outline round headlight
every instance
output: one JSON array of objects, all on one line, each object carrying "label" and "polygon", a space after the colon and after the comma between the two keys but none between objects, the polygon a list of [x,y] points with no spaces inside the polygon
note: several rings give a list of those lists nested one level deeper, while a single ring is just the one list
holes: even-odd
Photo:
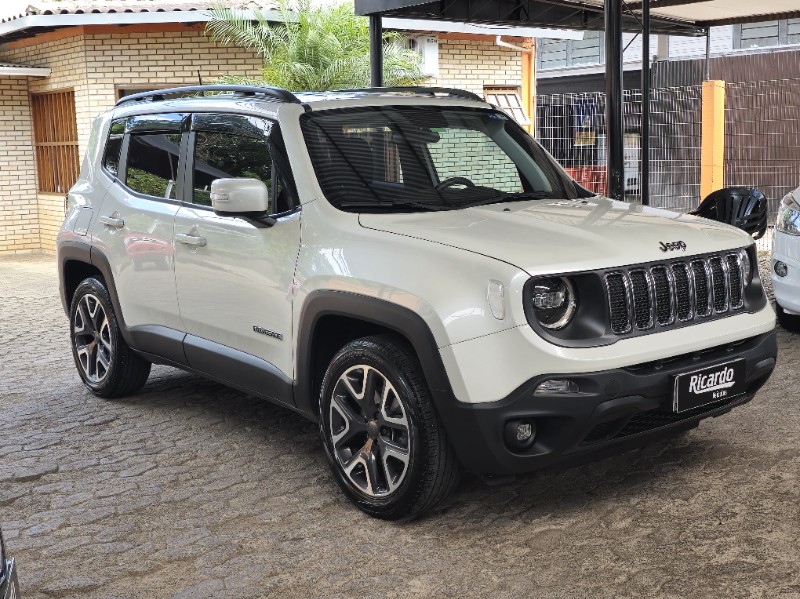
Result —
[{"label": "round headlight", "polygon": [[800,235],[800,207],[794,195],[794,192],[790,192],[782,199],[776,221],[776,230],[792,235]]},{"label": "round headlight", "polygon": [[574,288],[570,281],[563,277],[548,277],[536,279],[533,284],[531,301],[533,310],[539,323],[544,327],[551,330],[558,330],[564,328],[571,320],[575,313],[577,305],[577,300]]}]

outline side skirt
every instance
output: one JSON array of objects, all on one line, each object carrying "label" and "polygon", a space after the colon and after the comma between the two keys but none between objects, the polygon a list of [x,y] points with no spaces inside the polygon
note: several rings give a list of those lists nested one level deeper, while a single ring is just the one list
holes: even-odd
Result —
[{"label": "side skirt", "polygon": [[165,327],[157,326],[142,326],[129,328],[135,351],[154,363],[169,365],[216,381],[230,387],[303,413],[295,407],[293,395],[293,381],[271,363],[241,351],[198,337]]}]

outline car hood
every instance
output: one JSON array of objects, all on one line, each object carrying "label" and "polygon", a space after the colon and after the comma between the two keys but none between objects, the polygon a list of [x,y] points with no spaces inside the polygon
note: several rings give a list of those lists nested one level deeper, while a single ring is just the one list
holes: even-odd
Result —
[{"label": "car hood", "polygon": [[[532,274],[581,271],[627,265],[700,254],[746,246],[752,241],[746,233],[727,225],[690,215],[615,201],[600,197],[581,200],[533,200],[490,205],[449,211],[402,214],[360,214],[359,221],[363,227],[429,241],[481,254],[504,261]],[[675,244],[665,251],[662,244]]]}]

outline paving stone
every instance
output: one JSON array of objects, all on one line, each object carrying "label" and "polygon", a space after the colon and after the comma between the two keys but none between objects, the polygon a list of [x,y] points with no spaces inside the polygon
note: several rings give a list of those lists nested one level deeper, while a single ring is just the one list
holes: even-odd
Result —
[{"label": "paving stone", "polygon": [[0,519],[10,552],[17,560],[24,599],[256,598],[451,597],[800,597],[800,500],[800,411],[797,400],[800,376],[793,359],[800,349],[800,336],[780,331],[778,371],[753,402],[680,437],[632,453],[560,472],[529,475],[506,487],[489,488],[469,477],[448,504],[416,522],[395,524],[370,519],[347,504],[329,474],[314,425],[286,410],[172,368],[155,367],[146,387],[134,397],[109,402],[93,397],[79,382],[71,356],[66,318],[59,303],[55,260],[47,257],[0,258]]}]

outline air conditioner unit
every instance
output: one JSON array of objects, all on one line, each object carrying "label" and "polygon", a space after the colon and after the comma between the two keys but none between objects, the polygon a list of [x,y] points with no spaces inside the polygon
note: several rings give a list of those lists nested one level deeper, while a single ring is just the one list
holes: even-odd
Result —
[{"label": "air conditioner unit", "polygon": [[428,77],[435,78],[439,76],[439,44],[437,36],[428,35],[412,38],[410,46],[422,56],[422,74]]}]

